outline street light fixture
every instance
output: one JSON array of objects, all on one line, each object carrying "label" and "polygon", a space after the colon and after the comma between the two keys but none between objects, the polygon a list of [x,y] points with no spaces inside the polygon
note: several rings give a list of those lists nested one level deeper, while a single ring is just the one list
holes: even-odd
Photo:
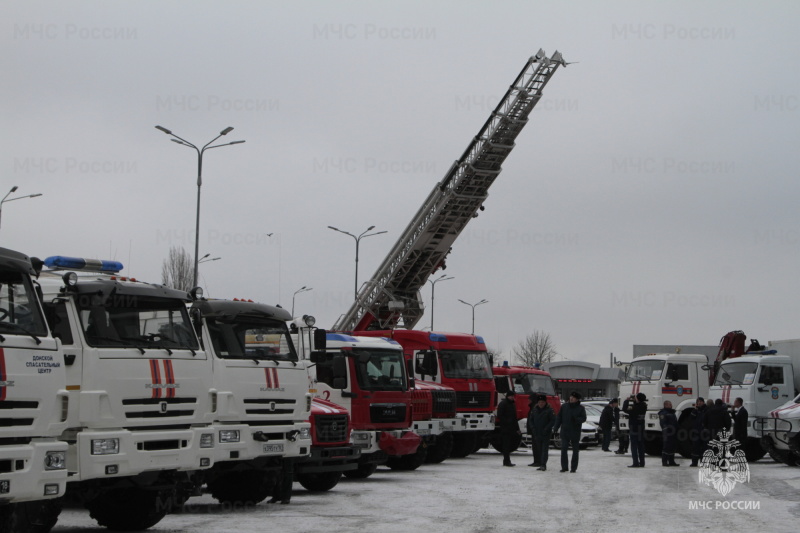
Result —
[{"label": "street light fixture", "polygon": [[198,260],[198,264],[219,260],[222,258],[220,257],[208,258],[212,254],[208,253],[202,257]]},{"label": "street light fixture", "polygon": [[200,201],[202,179],[202,161],[205,150],[220,147],[244,143],[245,141],[241,140],[210,146],[214,142],[222,136],[226,135],[235,128],[228,127],[221,131],[220,134],[200,148],[180,137],[176,135],[171,131],[161,126],[157,125],[155,128],[172,137],[172,141],[178,144],[192,148],[197,152],[198,158],[197,195],[196,222],[195,252],[193,285],[197,286],[198,282],[199,248]]},{"label": "street light fixture", "polygon": [[373,233],[367,233],[375,228],[375,226],[371,226],[368,228],[357,237],[349,232],[344,231],[332,226],[328,226],[328,228],[343,234],[353,237],[356,243],[355,270],[354,299],[357,299],[358,287],[358,272],[359,250],[359,244],[361,239],[363,238],[387,233],[387,231],[381,231]]},{"label": "street light fixture", "polygon": [[42,193],[36,193],[17,197],[8,199],[9,195],[17,191],[18,186],[14,185],[10,190],[3,198],[0,202],[0,217],[2,213],[2,204],[12,201],[27,198],[33,198],[37,197],[42,196]]},{"label": "street light fixture", "polygon": [[474,335],[475,313],[475,307],[489,302],[488,301],[484,299],[474,304],[471,304],[463,300],[459,299],[458,301],[462,303],[471,307],[472,307],[472,335]]},{"label": "street light fixture", "polygon": [[295,302],[295,296],[300,293],[304,292],[308,292],[314,289],[312,288],[304,286],[294,292],[292,302],[292,309],[291,314],[293,318],[294,316]]},{"label": "street light fixture", "polygon": [[430,330],[433,331],[434,317],[434,312],[435,290],[435,285],[437,282],[450,280],[455,278],[452,276],[447,276],[446,274],[442,274],[440,277],[434,280],[427,280],[432,285],[431,292],[431,323]]}]

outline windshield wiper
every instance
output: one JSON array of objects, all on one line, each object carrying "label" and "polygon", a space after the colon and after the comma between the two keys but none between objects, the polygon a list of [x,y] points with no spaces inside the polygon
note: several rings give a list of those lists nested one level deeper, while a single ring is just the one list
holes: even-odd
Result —
[{"label": "windshield wiper", "polygon": [[[0,322],[0,326],[9,327],[15,329],[24,333],[29,336],[35,340],[37,345],[41,344],[41,341],[38,336],[31,332],[26,328],[18,324],[11,322]],[[1,339],[5,343],[5,337]]]},{"label": "windshield wiper", "polygon": [[141,347],[136,345],[128,340],[108,337],[96,336],[90,336],[92,337],[87,337],[87,341],[90,345],[95,346],[94,342],[100,341],[104,341],[109,342],[116,343],[124,347],[133,347],[138,349],[143,356],[146,352]]}]

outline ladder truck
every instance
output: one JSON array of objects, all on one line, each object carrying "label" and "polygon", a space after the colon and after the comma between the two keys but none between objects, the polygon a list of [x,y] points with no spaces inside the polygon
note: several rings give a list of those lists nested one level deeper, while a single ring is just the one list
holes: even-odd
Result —
[{"label": "ladder truck", "polygon": [[[441,181],[437,183],[374,274],[360,289],[353,305],[334,325],[333,330],[368,335],[391,337],[405,346],[407,359],[432,362],[414,374],[436,378],[436,382],[454,388],[458,397],[458,415],[471,423],[482,415],[475,425],[461,426],[465,431],[454,432],[454,455],[463,456],[478,448],[483,433],[494,430],[495,391],[489,358],[482,340],[474,335],[457,350],[447,346],[454,334],[411,332],[399,336],[400,329],[413,330],[424,312],[420,290],[435,271],[445,268],[445,261],[455,241],[471,219],[476,217],[483,208],[491,185],[501,172],[503,163],[515,146],[515,140],[528,121],[528,116],[542,97],[543,90],[558,68],[567,65],[559,51],[548,57],[542,49],[530,58],[482,127],[459,159],[455,161]],[[460,372],[449,370],[466,365],[482,375],[471,373],[467,376]],[[437,358],[434,365],[430,357]]]},{"label": "ladder truck", "polygon": [[58,439],[66,427],[67,394],[63,352],[57,340],[50,334],[37,293],[35,280],[41,269],[41,261],[12,250],[0,248],[0,532],[34,531],[41,533],[50,530],[56,523],[60,509],[60,498],[64,495],[67,479],[66,459],[67,443]]},{"label": "ladder truck", "polygon": [[[212,387],[212,361],[199,344],[186,306],[193,300],[189,293],[119,275],[122,263],[52,255],[43,262],[50,268],[41,272],[39,283],[51,333],[61,341],[66,378],[66,427],[60,438],[68,444],[67,461],[67,494],[81,502],[99,524],[113,530],[146,530],[198,490],[203,471],[213,466],[215,455],[214,401]],[[65,418],[62,410],[55,417]]]}]

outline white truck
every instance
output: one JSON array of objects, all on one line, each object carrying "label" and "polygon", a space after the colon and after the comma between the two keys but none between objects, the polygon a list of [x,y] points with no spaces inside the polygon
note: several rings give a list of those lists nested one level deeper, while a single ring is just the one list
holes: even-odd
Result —
[{"label": "white truck", "polygon": [[[620,402],[641,392],[646,395],[648,408],[645,421],[644,443],[646,452],[650,455],[660,455],[662,448],[662,437],[658,414],[666,400],[671,401],[682,430],[678,432],[678,451],[685,457],[691,457],[691,443],[690,439],[691,419],[688,415],[698,397],[706,397],[709,391],[708,378],[708,358],[701,354],[663,353],[644,356],[633,359],[620,386]],[[627,417],[620,416],[620,430],[629,430]]]},{"label": "white truck", "polygon": [[794,466],[800,463],[800,339],[769,341],[768,350],[764,355],[754,356],[749,354],[733,361],[748,363],[735,378],[739,378],[743,385],[732,384],[730,394],[740,396],[739,390],[744,388],[744,394],[755,399],[752,411],[748,406],[753,424],[748,430],[749,436],[758,437],[763,448],[774,460]]},{"label": "white truck", "polygon": [[51,331],[62,342],[68,399],[53,414],[57,420],[67,420],[61,439],[68,444],[67,467],[69,474],[67,491],[84,504],[99,524],[115,530],[142,530],[157,524],[176,504],[180,504],[198,489],[200,470],[212,467],[215,459],[214,402],[211,358],[201,349],[186,306],[192,299],[187,293],[117,275],[123,266],[117,262],[53,256],[43,262],[51,269],[42,272],[39,281]]},{"label": "white truck", "polygon": [[34,281],[42,262],[15,251],[0,248],[0,533],[29,532],[43,533],[50,530],[56,522],[60,509],[60,499],[64,494],[67,478],[66,461],[67,443],[57,440],[66,427],[67,398],[65,368],[61,346],[49,333]]},{"label": "white truck", "polygon": [[252,504],[260,502],[273,492],[273,487],[285,471],[292,473],[295,460],[309,456],[312,445],[309,420],[312,397],[308,390],[307,361],[301,360],[292,341],[287,323],[292,317],[283,308],[242,300],[212,300],[199,298],[193,302],[191,313],[206,352],[210,355],[213,366],[212,408],[214,413],[214,431],[217,439],[214,466],[202,474],[211,495],[221,502],[236,504]]}]

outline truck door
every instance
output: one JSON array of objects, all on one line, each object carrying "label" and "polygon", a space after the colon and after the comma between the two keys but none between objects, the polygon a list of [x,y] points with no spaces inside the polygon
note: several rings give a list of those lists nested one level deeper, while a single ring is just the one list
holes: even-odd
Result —
[{"label": "truck door", "polygon": [[[668,400],[672,402],[674,408],[678,409],[680,403],[689,398],[698,395],[695,384],[697,382],[696,365],[692,364],[679,362],[673,363],[667,363],[666,373],[662,390],[662,402]],[[649,408],[653,409],[660,409],[663,404],[658,406],[654,405]]]},{"label": "truck door", "polygon": [[790,366],[783,364],[761,364],[759,370],[759,374],[756,383],[755,395],[756,413],[767,413],[785,403],[793,396],[792,370]]}]

